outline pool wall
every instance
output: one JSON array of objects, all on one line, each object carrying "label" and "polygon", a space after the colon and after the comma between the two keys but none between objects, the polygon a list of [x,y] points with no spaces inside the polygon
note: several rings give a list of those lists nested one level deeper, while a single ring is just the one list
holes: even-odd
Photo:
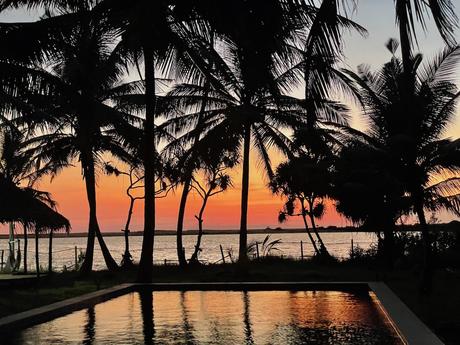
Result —
[{"label": "pool wall", "polygon": [[74,311],[83,309],[125,294],[145,288],[155,291],[210,291],[215,290],[238,291],[255,291],[294,290],[298,291],[307,290],[365,292],[372,291],[376,296],[382,311],[394,328],[396,332],[406,344],[427,345],[439,345],[443,344],[435,334],[399,299],[387,285],[381,282],[224,282],[209,282],[205,283],[163,283],[141,284],[124,284],[80,296],[5,317],[0,319],[0,333],[9,332],[14,329],[21,329],[51,320],[70,313]]}]

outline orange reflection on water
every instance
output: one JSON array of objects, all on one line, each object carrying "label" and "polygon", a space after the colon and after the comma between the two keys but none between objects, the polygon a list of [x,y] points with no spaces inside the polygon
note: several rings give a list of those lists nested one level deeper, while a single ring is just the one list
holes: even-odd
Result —
[{"label": "orange reflection on water", "polygon": [[95,306],[28,329],[13,337],[13,344],[86,344],[91,345],[126,344],[257,344],[270,344],[279,345],[288,343],[294,345],[309,344],[359,344],[388,345],[401,343],[378,307],[376,297],[367,293],[358,294],[341,292],[323,291],[290,292],[285,291],[248,292],[214,291],[166,292],[153,292],[145,290],[138,293],[131,293]]}]

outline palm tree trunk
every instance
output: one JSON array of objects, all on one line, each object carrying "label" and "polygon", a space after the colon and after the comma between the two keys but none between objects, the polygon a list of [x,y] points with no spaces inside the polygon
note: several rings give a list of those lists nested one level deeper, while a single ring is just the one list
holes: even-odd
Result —
[{"label": "palm tree trunk", "polygon": [[316,243],[311,234],[306,217],[306,211],[305,207],[304,202],[305,201],[301,200],[301,215],[304,223],[305,229],[310,240],[314,249],[315,253],[319,256],[320,252],[317,247]]},{"label": "palm tree trunk", "polygon": [[177,229],[176,236],[176,246],[178,259],[180,267],[186,267],[187,263],[183,246],[183,240],[182,242],[183,232],[183,226],[185,214],[187,200],[189,192],[191,181],[192,176],[189,172],[184,183],[183,189],[180,202],[178,217]]},{"label": "palm tree trunk", "polygon": [[249,164],[250,156],[251,134],[251,125],[249,122],[245,125],[245,129],[243,145],[243,158],[242,181],[241,210],[240,234],[239,235],[239,261],[244,262],[248,261],[247,250],[247,221],[248,205],[249,183]]},{"label": "palm tree trunk", "polygon": [[406,4],[408,0],[397,0],[396,5],[396,9],[399,22],[399,30],[401,49],[402,57],[404,72],[406,74],[406,78],[409,75],[411,67],[411,47],[409,33],[405,29],[409,23],[410,26],[409,20],[406,9]]},{"label": "palm tree trunk", "polygon": [[202,236],[203,234],[203,216],[209,197],[209,193],[207,193],[204,198],[203,201],[202,205],[199,212],[198,216],[196,217],[198,222],[198,234],[193,255],[191,257],[190,262],[197,262],[198,260],[198,254],[200,249]]},{"label": "palm tree trunk", "polygon": [[35,256],[36,272],[37,278],[40,278],[40,271],[39,254],[39,239],[38,232],[35,228]]},{"label": "palm tree trunk", "polygon": [[49,239],[49,243],[48,260],[48,273],[51,274],[53,270],[52,263],[52,254],[53,236],[53,232],[50,228]]},{"label": "palm tree trunk", "polygon": [[94,253],[94,247],[95,237],[97,236],[107,268],[112,271],[118,269],[118,266],[108,250],[99,228],[97,217],[96,189],[95,172],[94,162],[91,153],[82,154],[82,166],[84,174],[87,196],[89,207],[89,226],[87,244],[85,258],[81,268],[81,273],[88,273],[92,270]]},{"label": "palm tree trunk", "polygon": [[424,291],[430,291],[431,289],[431,242],[428,227],[426,220],[425,213],[423,207],[423,203],[419,202],[416,202],[416,211],[419,221],[421,229],[423,245],[423,270],[421,280],[421,284],[420,288]]},{"label": "palm tree trunk", "polygon": [[389,270],[393,269],[393,263],[394,241],[394,235],[395,225],[393,221],[394,220],[389,220],[387,225],[385,226],[384,231],[384,241],[383,239],[384,246],[384,250],[386,265]]},{"label": "palm tree trunk", "polygon": [[25,225],[23,225],[24,229],[24,273],[27,274],[28,272],[28,266],[27,262],[28,258],[27,252],[28,248],[28,243],[27,230],[27,226]]},{"label": "palm tree trunk", "polygon": [[155,229],[155,138],[154,121],[156,109],[155,70],[154,50],[149,43],[145,43],[143,48],[145,69],[146,101],[146,112],[145,117],[143,148],[144,178],[144,190],[145,194],[144,207],[144,230],[142,248],[138,276],[138,281],[147,283],[152,281],[153,261],[153,253]]}]

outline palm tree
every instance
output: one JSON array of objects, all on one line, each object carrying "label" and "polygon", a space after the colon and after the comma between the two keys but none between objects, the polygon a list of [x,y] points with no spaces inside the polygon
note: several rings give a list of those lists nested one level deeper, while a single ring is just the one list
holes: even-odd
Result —
[{"label": "palm tree", "polygon": [[[340,152],[334,163],[332,197],[336,202],[337,211],[355,223],[377,233],[379,240],[379,254],[382,254],[387,268],[392,269],[395,257],[394,246],[394,233],[396,229],[396,223],[400,217],[407,214],[409,210],[409,202],[405,196],[403,184],[398,178],[392,168],[394,164],[387,151],[380,146],[373,143],[356,140],[356,135]],[[381,241],[380,231],[384,233],[383,241]]]},{"label": "palm tree", "polygon": [[[31,63],[38,62],[47,63],[49,69],[29,68],[29,72],[34,78],[35,90],[24,89],[18,96],[42,111],[39,115],[26,113],[21,120],[28,123],[30,134],[40,133],[27,142],[37,166],[54,166],[54,174],[69,165],[76,159],[80,161],[85,182],[90,212],[87,248],[84,262],[81,271],[88,272],[92,269],[95,235],[97,237],[108,268],[113,270],[118,267],[111,256],[100,231],[97,219],[96,200],[96,169],[101,163],[101,153],[108,152],[122,160],[129,160],[129,155],[124,148],[128,145],[129,135],[135,136],[136,132],[131,124],[139,120],[135,117],[111,108],[107,103],[113,97],[142,88],[142,82],[120,83],[126,67],[121,47],[116,44],[117,31],[91,12],[91,2],[81,4],[77,13],[68,12],[66,8],[60,8],[61,15],[55,16],[48,12],[40,22],[14,25],[3,37],[15,58]],[[30,35],[37,41],[46,41],[37,48],[35,44],[31,44],[30,52],[20,50],[16,52],[15,38]]]},{"label": "palm tree", "polygon": [[418,22],[423,29],[426,29],[426,20],[430,13],[443,40],[450,46],[455,46],[455,30],[458,25],[458,19],[455,13],[454,6],[451,0],[431,0],[427,1],[419,0],[394,0],[396,20],[399,30],[401,46],[403,69],[410,88],[412,50],[417,41],[415,23]]},{"label": "palm tree", "polygon": [[[198,119],[203,119],[201,125],[180,137],[178,141],[182,145],[201,132],[200,136],[211,134],[221,139],[225,133],[239,133],[243,151],[242,193],[239,254],[242,261],[247,259],[247,224],[249,177],[249,156],[252,140],[259,151],[269,174],[271,170],[267,146],[275,145],[287,154],[291,151],[289,138],[278,129],[291,126],[296,122],[285,113],[281,115],[280,108],[291,102],[291,98],[281,96],[280,87],[286,87],[295,80],[294,74],[298,72],[300,64],[281,77],[280,72],[287,69],[298,50],[293,49],[286,42],[295,41],[295,30],[304,28],[307,22],[316,14],[315,7],[288,1],[282,2],[273,0],[265,3],[261,9],[257,4],[244,1],[234,1],[225,5],[207,2],[197,6],[199,11],[210,23],[219,45],[226,48],[216,50],[207,42],[202,42],[203,54],[208,57],[215,69],[207,76],[211,89],[202,85],[185,84],[176,88],[168,96],[176,98],[178,105],[168,114],[174,116],[178,111],[187,114],[171,121],[163,126],[170,126],[175,135],[191,128],[189,124],[193,121],[196,125]],[[230,13],[238,13],[240,20],[235,23],[231,18]],[[297,115],[296,120],[303,121],[303,116]],[[178,253],[180,257],[181,250],[178,243]]]},{"label": "palm tree", "polygon": [[389,173],[402,183],[405,192],[409,197],[413,213],[418,217],[421,227],[425,251],[424,259],[426,268],[429,264],[430,241],[424,209],[437,210],[441,207],[453,212],[458,212],[458,181],[456,177],[460,168],[458,164],[459,144],[458,140],[443,139],[444,133],[455,113],[457,99],[460,95],[452,79],[453,72],[457,65],[460,57],[459,47],[447,48],[433,60],[422,67],[420,54],[413,58],[411,62],[413,98],[412,109],[409,113],[405,112],[406,95],[403,84],[407,82],[402,61],[395,55],[398,47],[396,40],[390,40],[387,45],[392,55],[392,60],[376,73],[371,73],[367,67],[361,67],[359,73],[348,72],[361,93],[366,117],[370,120],[370,129],[367,136],[362,136],[362,140],[384,152],[389,160]]}]

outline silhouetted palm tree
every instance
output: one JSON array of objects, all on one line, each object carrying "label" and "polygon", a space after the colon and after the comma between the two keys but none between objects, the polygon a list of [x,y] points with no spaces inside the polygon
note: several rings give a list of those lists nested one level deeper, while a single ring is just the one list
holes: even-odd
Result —
[{"label": "silhouetted palm tree", "polygon": [[[51,13],[46,13],[44,18],[38,22],[14,25],[7,34],[2,37],[11,49],[13,57],[29,62],[47,63],[50,68],[44,69],[35,68],[31,73],[35,84],[32,90],[24,89],[18,96],[42,111],[38,114],[24,113],[21,120],[28,124],[31,134],[37,134],[28,143],[30,151],[37,166],[54,166],[54,174],[69,165],[76,159],[80,161],[85,182],[90,212],[87,250],[81,270],[88,273],[92,268],[95,235],[97,237],[109,270],[118,268],[104,241],[97,222],[96,203],[96,170],[101,161],[101,153],[108,152],[123,160],[128,160],[129,156],[124,149],[130,136],[135,137],[136,133],[130,123],[140,122],[137,118],[111,108],[107,103],[113,97],[142,88],[142,82],[121,83],[126,66],[122,50],[117,43],[117,32],[99,17],[95,17],[91,12],[92,4],[81,2],[77,13],[67,12],[67,8],[60,8],[60,14],[55,16]],[[15,38],[22,37],[26,38],[30,34],[34,39],[29,50],[21,48],[16,52]],[[45,43],[37,46],[36,41]]]},{"label": "silhouetted palm tree", "polygon": [[[394,245],[394,233],[398,219],[409,212],[409,202],[404,195],[404,187],[393,168],[394,164],[388,152],[379,145],[374,145],[367,142],[362,142],[354,140],[341,150],[334,163],[333,186],[331,196],[336,202],[336,207],[339,212],[355,223],[377,233],[379,240],[379,254],[384,255],[386,267],[391,269],[395,258]],[[383,246],[380,246],[381,232],[383,232]]]},{"label": "silhouetted palm tree", "polygon": [[410,78],[414,83],[411,87],[414,91],[410,112],[406,113],[404,85],[407,81],[401,60],[395,56],[398,45],[396,41],[390,40],[387,46],[393,55],[392,60],[376,73],[371,73],[367,67],[362,66],[358,74],[348,72],[362,94],[365,115],[370,120],[370,129],[367,136],[361,136],[361,140],[387,155],[388,167],[385,171],[401,183],[410,200],[413,213],[417,215],[421,226],[425,252],[425,267],[429,264],[430,239],[424,209],[436,210],[443,208],[458,213],[459,194],[457,175],[459,170],[458,159],[460,152],[459,142],[443,138],[446,129],[455,114],[456,102],[460,95],[452,79],[453,72],[458,65],[460,54],[460,48],[447,48],[436,58],[422,67],[421,62],[422,58],[419,54],[411,60],[411,70],[414,75]]}]

